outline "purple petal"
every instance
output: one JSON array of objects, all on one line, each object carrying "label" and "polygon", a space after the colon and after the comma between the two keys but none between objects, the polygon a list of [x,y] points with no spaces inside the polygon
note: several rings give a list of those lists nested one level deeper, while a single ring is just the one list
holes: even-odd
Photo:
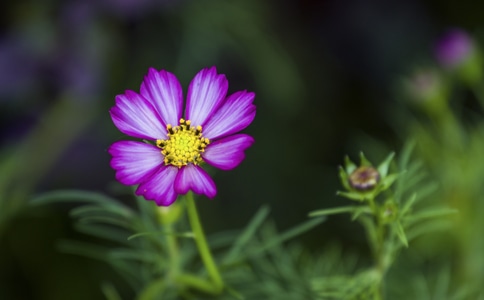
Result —
[{"label": "purple petal", "polygon": [[204,160],[209,164],[220,169],[225,170],[229,170],[234,168],[240,164],[245,157],[244,151],[254,143],[254,139],[250,136],[245,134],[237,134],[214,142],[210,144],[202,155]]},{"label": "purple petal", "polygon": [[251,92],[239,91],[228,97],[226,101],[222,106],[207,122],[203,129],[203,135],[210,139],[215,139],[221,137],[230,135],[246,128],[254,119],[256,111],[256,107],[252,103],[256,94]]},{"label": "purple petal", "polygon": [[204,194],[209,198],[213,198],[216,194],[216,187],[214,182],[207,172],[200,167],[192,164],[186,166],[181,168],[176,178],[175,183],[175,189],[177,193],[182,194],[186,194],[189,190],[193,190],[196,194]]},{"label": "purple petal", "polygon": [[107,151],[112,155],[111,166],[116,172],[116,179],[126,185],[138,184],[150,178],[150,177],[163,163],[163,156],[160,152],[160,149],[152,145],[144,143],[132,141],[121,141],[113,143]]},{"label": "purple petal", "polygon": [[171,166],[163,166],[148,180],[140,184],[135,193],[143,196],[148,200],[154,200],[158,206],[168,206],[172,204],[176,199],[178,195],[175,191],[174,186],[175,179],[179,170],[177,167]]},{"label": "purple petal", "polygon": [[116,96],[116,102],[115,106],[111,108],[110,113],[115,126],[122,132],[133,137],[148,139],[152,140],[161,139],[167,139],[166,130],[162,123],[162,122],[154,107],[144,98],[135,92],[127,90],[124,94]]},{"label": "purple petal", "polygon": [[175,75],[164,70],[158,71],[152,68],[150,68],[141,86],[140,91],[141,95],[147,99],[155,108],[158,113],[161,117],[164,127],[168,124],[174,126],[178,125],[179,120],[182,116],[183,96],[181,85]]},{"label": "purple petal", "polygon": [[194,126],[202,125],[203,126],[205,122],[220,105],[223,101],[225,99],[228,87],[228,82],[223,74],[217,74],[216,67],[202,69],[191,82],[188,91],[187,97],[186,118],[191,121]]}]

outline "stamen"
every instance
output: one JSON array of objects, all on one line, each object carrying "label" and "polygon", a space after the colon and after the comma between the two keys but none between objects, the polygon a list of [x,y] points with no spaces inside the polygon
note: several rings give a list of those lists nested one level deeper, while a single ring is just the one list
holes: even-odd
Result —
[{"label": "stamen", "polygon": [[168,132],[171,134],[174,134],[173,129],[171,124],[167,124],[167,128],[166,126]]},{"label": "stamen", "polygon": [[172,124],[167,124],[168,138],[165,140],[157,140],[156,145],[161,149],[161,153],[164,157],[164,161],[165,165],[173,165],[180,168],[191,163],[197,165],[203,163],[203,160],[201,156],[208,144],[210,144],[210,140],[202,136],[202,126],[199,125],[195,127],[191,127],[191,121],[181,118],[178,126],[172,127]]}]

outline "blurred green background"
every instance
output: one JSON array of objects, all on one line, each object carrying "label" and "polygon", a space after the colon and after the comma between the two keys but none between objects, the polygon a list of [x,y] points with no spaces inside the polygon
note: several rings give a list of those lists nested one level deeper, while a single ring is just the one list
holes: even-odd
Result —
[{"label": "blurred green background", "polygon": [[[398,111],[404,107],[395,91],[396,82],[417,64],[431,60],[434,41],[449,27],[460,27],[478,36],[482,32],[484,3],[473,1],[349,1],[167,0],[48,0],[44,1],[3,1],[0,7],[0,194],[4,214],[0,229],[0,299],[103,299],[98,285],[106,278],[116,281],[116,275],[104,264],[81,257],[60,253],[55,245],[61,239],[88,239],[73,230],[66,205],[32,210],[21,206],[33,195],[55,189],[87,189],[110,194],[115,172],[109,166],[110,157],[106,151],[111,142],[125,138],[112,124],[108,111],[114,103],[114,97],[128,89],[137,91],[148,68],[165,69],[176,74],[185,90],[191,79],[201,68],[214,65],[229,79],[229,93],[244,89],[256,92],[257,115],[252,125],[244,131],[255,137],[256,143],[247,152],[247,159],[236,170],[214,174],[219,193],[213,201],[203,198],[198,200],[207,233],[242,227],[262,204],[269,204],[277,225],[283,229],[305,220],[310,210],[340,205],[343,200],[334,195],[338,188],[337,168],[346,153],[353,157],[362,149],[370,159],[378,161],[386,155],[381,149],[398,150],[405,139],[405,120],[399,119]],[[307,247],[316,251],[331,241],[337,241],[349,249],[355,248],[367,253],[363,231],[348,222],[348,216],[337,216],[300,238]]]}]

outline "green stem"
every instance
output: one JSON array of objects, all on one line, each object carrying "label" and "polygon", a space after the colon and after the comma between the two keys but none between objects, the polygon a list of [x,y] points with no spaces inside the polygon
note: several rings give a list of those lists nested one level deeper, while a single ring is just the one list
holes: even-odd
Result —
[{"label": "green stem", "polygon": [[374,245],[375,253],[375,258],[377,266],[377,269],[381,276],[378,285],[375,289],[374,294],[374,299],[379,300],[383,299],[383,278],[386,271],[386,267],[384,265],[384,246],[385,230],[384,225],[381,219],[380,209],[373,197],[369,201],[370,207],[373,213],[375,225],[374,227],[376,230],[376,245]]},{"label": "green stem", "polygon": [[[178,275],[179,271],[179,267],[180,261],[178,245],[177,237],[175,235],[171,234],[167,234],[166,237],[167,246],[170,259],[170,270],[171,270],[170,274],[172,277],[176,277]],[[170,232],[173,232],[173,228],[172,224],[167,224],[165,225],[166,229]]]},{"label": "green stem", "polygon": [[212,281],[213,285],[214,292],[218,293],[222,291],[224,284],[222,278],[216,265],[210,250],[208,246],[202,226],[200,221],[192,192],[188,192],[186,196],[186,200],[187,212],[189,220],[194,236],[198,250],[201,256],[203,262]]},{"label": "green stem", "polygon": [[197,289],[208,294],[216,295],[221,291],[219,290],[214,289],[214,284],[210,281],[205,280],[195,275],[189,274],[181,274],[176,277],[176,281],[179,283],[192,288]]},{"label": "green stem", "polygon": [[373,246],[375,246],[376,253],[375,254],[377,260],[381,255],[383,240],[383,234],[381,222],[380,217],[380,213],[378,205],[375,203],[375,199],[371,198],[372,199],[369,199],[370,208],[373,214],[375,222],[376,233],[377,241],[376,239],[377,244]]}]

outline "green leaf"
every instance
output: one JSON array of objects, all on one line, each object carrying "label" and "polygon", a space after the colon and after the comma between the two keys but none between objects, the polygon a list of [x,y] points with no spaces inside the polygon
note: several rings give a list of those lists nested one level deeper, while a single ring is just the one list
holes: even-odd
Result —
[{"label": "green leaf", "polygon": [[107,300],[122,300],[121,296],[119,294],[114,286],[110,283],[105,282],[101,284],[101,289],[103,293]]},{"label": "green leaf", "polygon": [[139,218],[143,228],[149,231],[156,231],[159,227],[159,223],[156,214],[157,205],[152,201],[146,201],[142,196],[136,196],[136,200],[139,210]]},{"label": "green leaf", "polygon": [[411,155],[415,147],[416,143],[414,140],[413,140],[406,143],[405,144],[401,152],[400,153],[399,166],[399,170],[406,170],[408,165],[409,164]]},{"label": "green leaf", "polygon": [[250,251],[246,254],[246,257],[259,255],[271,248],[276,246],[301,234],[313,228],[321,223],[327,219],[323,217],[311,219],[291,229],[290,229],[279,235],[274,236],[273,238],[266,242],[264,246],[259,247],[254,250]]},{"label": "green leaf", "polygon": [[437,280],[435,286],[434,299],[447,299],[449,295],[449,288],[451,280],[451,275],[450,266],[446,265],[443,270],[442,270],[438,272]]},{"label": "green leaf", "polygon": [[352,212],[354,213],[356,210],[360,208],[360,206],[343,206],[345,207],[341,207],[325,209],[314,211],[309,213],[309,217],[317,217],[327,215],[337,214],[341,213]]},{"label": "green leaf", "polygon": [[439,186],[439,184],[435,182],[428,182],[422,187],[418,189],[418,198],[420,199],[424,199],[426,198],[437,190]]},{"label": "green leaf", "polygon": [[348,156],[345,156],[345,168],[348,175],[352,173],[357,167],[356,164],[353,163]]},{"label": "green leaf", "polygon": [[141,291],[136,299],[139,300],[149,300],[160,299],[164,298],[162,296],[166,288],[166,279],[164,278],[159,278],[146,285],[144,289]]},{"label": "green leaf", "polygon": [[57,190],[59,191],[48,192],[34,198],[29,202],[32,205],[42,205],[54,203],[60,203],[67,202],[65,203],[80,202],[103,203],[115,203],[119,205],[123,205],[115,199],[99,193],[80,190]]},{"label": "green leaf", "polygon": [[423,181],[423,179],[427,177],[427,173],[423,170],[422,169],[422,165],[419,163],[415,163],[410,166],[406,174],[406,176],[403,183],[406,190],[414,190],[414,189],[419,186],[417,185]]},{"label": "green leaf", "polygon": [[458,212],[457,210],[443,207],[438,206],[440,207],[435,207],[427,209],[422,211],[416,212],[411,215],[404,217],[405,225],[406,226],[410,226],[414,224],[423,220],[435,218],[437,218],[450,215],[455,214]]},{"label": "green leaf", "polygon": [[366,229],[366,233],[370,242],[370,247],[371,247],[374,254],[376,250],[374,246],[378,244],[378,239],[376,234],[377,230],[374,223],[373,218],[368,217],[364,215],[358,219]]},{"label": "green leaf", "polygon": [[377,168],[378,171],[381,177],[381,178],[385,178],[388,172],[389,167],[392,160],[395,155],[394,151],[387,156],[387,157]]},{"label": "green leaf", "polygon": [[353,200],[360,201],[364,201],[364,196],[360,194],[353,192],[349,192],[337,191],[337,195],[340,196]]},{"label": "green leaf", "polygon": [[103,224],[107,224],[124,228],[128,230],[133,230],[134,228],[133,224],[125,220],[109,216],[86,216],[77,221],[81,224],[94,224],[98,223]]},{"label": "green leaf", "polygon": [[120,219],[121,220],[128,221],[133,216],[133,212],[129,210],[124,207],[116,205],[104,205],[93,204],[89,205],[85,205],[77,207],[71,210],[70,214],[72,217],[81,218],[88,216],[107,216]]},{"label": "green leaf", "polygon": [[381,183],[381,187],[380,190],[385,190],[389,188],[395,181],[398,178],[399,174],[391,174],[382,179]]},{"label": "green leaf", "polygon": [[353,213],[351,219],[353,220],[351,221],[357,220],[360,215],[364,213],[372,214],[372,213],[371,209],[367,206],[358,206]]},{"label": "green leaf", "polygon": [[139,262],[144,262],[150,265],[154,265],[160,261],[160,253],[155,252],[151,251],[129,248],[115,248],[111,249],[108,255],[108,258],[116,261],[123,260],[129,260]]},{"label": "green leaf", "polygon": [[225,286],[225,290],[228,291],[226,292],[236,299],[240,300],[244,300],[245,299],[244,296],[234,289],[228,286]]},{"label": "green leaf", "polygon": [[353,276],[333,276],[313,279],[312,284],[312,289],[323,299],[368,299],[368,293],[376,287],[381,280],[381,275],[376,269],[367,269]]},{"label": "green leaf", "polygon": [[109,225],[105,224],[95,224],[89,223],[85,224],[81,223],[77,223],[73,226],[77,229],[76,230],[82,233],[107,240],[115,242],[122,244],[127,244],[127,237],[129,234],[127,230],[121,229],[118,227],[113,227]]},{"label": "green leaf", "polygon": [[400,214],[401,216],[405,216],[407,212],[409,212],[411,208],[417,199],[417,194],[415,193],[413,193],[409,200],[406,201],[401,210]]},{"label": "green leaf", "polygon": [[182,232],[182,233],[163,231],[156,231],[154,232],[143,232],[134,234],[127,237],[127,240],[131,240],[136,238],[145,236],[162,235],[172,235],[177,237],[188,238],[194,238],[193,232]]},{"label": "green leaf", "polygon": [[403,227],[400,222],[397,222],[393,227],[395,231],[395,232],[400,240],[404,246],[408,248],[408,241],[404,231]]},{"label": "green leaf", "polygon": [[360,152],[359,157],[360,155],[360,166],[372,166],[371,162],[366,158],[363,152]]},{"label": "green leaf", "polygon": [[242,232],[234,243],[232,247],[227,253],[226,257],[223,259],[226,263],[231,261],[240,254],[243,248],[251,239],[267,217],[269,213],[269,206],[262,206],[257,212],[246,227],[243,232]]},{"label": "green leaf", "polygon": [[339,166],[339,176],[342,184],[345,189],[350,190],[351,188],[349,184],[349,180],[348,175],[343,167]]},{"label": "green leaf", "polygon": [[100,246],[94,245],[89,243],[74,241],[66,240],[68,241],[62,241],[58,243],[58,247],[60,251],[71,254],[78,255],[102,261],[108,264],[116,270],[126,281],[132,288],[136,290],[142,284],[142,280],[137,272],[139,269],[138,265],[129,264],[121,260],[117,259],[113,259],[110,255],[111,248]]},{"label": "green leaf", "polygon": [[448,220],[437,219],[433,220],[424,222],[418,226],[410,229],[407,229],[407,239],[410,241],[420,236],[431,232],[442,231],[449,229],[452,227],[452,223]]}]

